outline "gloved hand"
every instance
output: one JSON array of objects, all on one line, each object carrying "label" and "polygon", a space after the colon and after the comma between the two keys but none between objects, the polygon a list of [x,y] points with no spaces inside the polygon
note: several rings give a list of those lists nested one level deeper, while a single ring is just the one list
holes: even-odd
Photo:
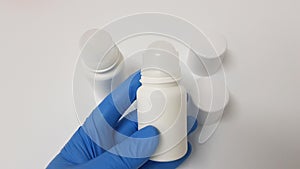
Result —
[{"label": "gloved hand", "polygon": [[[86,120],[84,124],[79,128],[57,156],[51,161],[47,168],[48,169],[132,169],[145,169],[149,168],[154,169],[173,169],[177,167],[188,158],[192,150],[191,144],[188,147],[188,151],[184,157],[178,160],[170,162],[156,162],[148,160],[155,151],[159,143],[159,132],[154,126],[149,126],[139,130],[136,120],[136,111],[132,112],[125,118],[120,119],[122,115],[136,98],[136,92],[140,85],[140,71],[132,75],[102,101]],[[189,134],[197,128],[197,123],[194,118],[188,116]]]}]

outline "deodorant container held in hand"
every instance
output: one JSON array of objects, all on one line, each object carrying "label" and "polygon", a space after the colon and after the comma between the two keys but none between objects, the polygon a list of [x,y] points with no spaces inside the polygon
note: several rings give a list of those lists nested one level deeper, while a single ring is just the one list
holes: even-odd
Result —
[{"label": "deodorant container held in hand", "polygon": [[160,132],[160,141],[157,150],[151,158],[154,161],[165,162],[177,160],[183,157],[187,151],[187,95],[185,90],[179,83],[181,76],[181,72],[179,64],[178,54],[172,45],[164,41],[158,41],[151,44],[145,52],[143,56],[143,64],[141,72],[141,81],[142,85],[137,92],[137,101],[138,125],[139,129],[143,128],[149,125],[156,127]]}]

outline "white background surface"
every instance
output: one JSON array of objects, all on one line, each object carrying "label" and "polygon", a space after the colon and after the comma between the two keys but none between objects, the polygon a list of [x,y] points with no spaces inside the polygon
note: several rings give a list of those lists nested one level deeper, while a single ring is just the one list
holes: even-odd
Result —
[{"label": "white background surface", "polygon": [[78,41],[82,33],[87,29],[100,27],[114,19],[137,12],[163,12],[173,14],[185,18],[199,27],[203,25],[215,29],[224,34],[228,41],[230,51],[225,61],[225,66],[229,88],[231,92],[231,102],[221,123],[213,138],[203,145],[194,144],[194,151],[191,158],[186,161],[182,168],[225,169],[239,168],[248,169],[282,169],[300,169],[300,87],[300,2],[296,0],[261,0],[187,1],[175,2],[170,0],[161,2],[157,0],[145,2],[137,1],[57,1],[36,0],[20,1],[16,0],[6,1],[1,0],[0,5],[0,75],[1,79],[0,96],[1,124],[0,122],[1,142],[0,164],[1,168],[13,169],[22,168],[26,169],[45,168],[47,164],[59,151],[64,144],[78,127],[73,103],[72,90],[73,71],[79,51],[78,46]]}]

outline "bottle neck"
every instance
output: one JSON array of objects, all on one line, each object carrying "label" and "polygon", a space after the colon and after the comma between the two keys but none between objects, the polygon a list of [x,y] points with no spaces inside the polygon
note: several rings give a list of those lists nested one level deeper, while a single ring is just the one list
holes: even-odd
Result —
[{"label": "bottle neck", "polygon": [[169,82],[165,83],[156,83],[158,82],[153,83],[146,81],[148,82],[146,82],[141,79],[140,82],[141,82],[143,86],[147,86],[160,87],[172,87],[180,85],[178,83],[178,81]]},{"label": "bottle neck", "polygon": [[178,86],[178,82],[180,81],[180,77],[175,77],[175,78],[170,75],[164,74],[165,73],[158,74],[154,74],[154,75],[148,72],[149,71],[143,71],[142,69],[141,78],[140,82],[144,85],[150,86],[148,85],[155,86],[166,86],[164,87],[171,86]]}]

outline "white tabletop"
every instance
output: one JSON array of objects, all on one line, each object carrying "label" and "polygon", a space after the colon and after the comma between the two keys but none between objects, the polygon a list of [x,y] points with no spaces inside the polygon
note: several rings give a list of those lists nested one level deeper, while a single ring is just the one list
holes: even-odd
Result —
[{"label": "white tabletop", "polygon": [[224,34],[228,42],[229,53],[225,59],[225,67],[231,99],[222,121],[214,136],[204,145],[193,143],[194,152],[181,168],[198,169],[230,169],[234,168],[279,169],[283,168],[294,169],[300,168],[299,156],[300,152],[300,108],[299,104],[300,96],[300,16],[300,1],[294,0],[279,1],[269,0],[245,0],[207,1],[181,2],[152,0],[148,2],[138,1],[89,1],[56,1],[14,1],[0,2],[0,54],[1,58],[0,65],[0,102],[1,121],[0,125],[1,139],[0,150],[1,168],[45,168],[49,161],[55,156],[78,127],[72,95],[72,81],[76,60],[79,54],[78,41],[82,33],[88,29],[100,27],[116,18],[135,13],[151,11],[170,13],[185,18],[199,27],[203,26],[215,29]]}]

